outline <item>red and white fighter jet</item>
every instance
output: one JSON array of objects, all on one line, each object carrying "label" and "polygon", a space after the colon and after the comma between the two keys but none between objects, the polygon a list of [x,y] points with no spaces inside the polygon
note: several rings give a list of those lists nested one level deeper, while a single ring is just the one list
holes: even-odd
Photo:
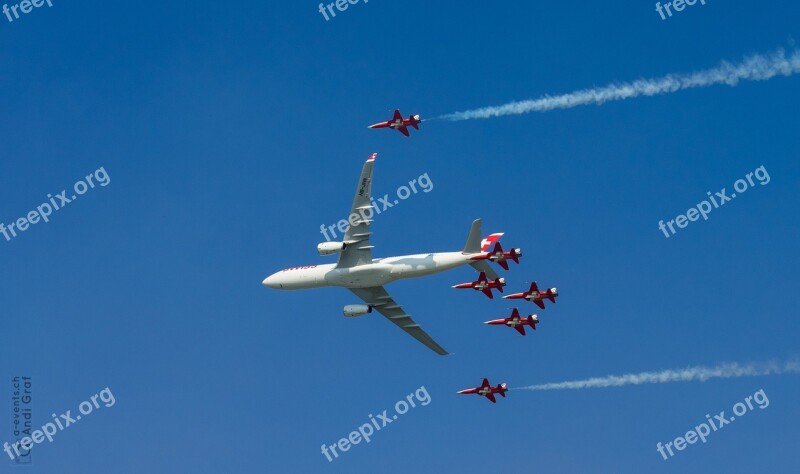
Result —
[{"label": "red and white fighter jet", "polygon": [[485,272],[480,272],[479,279],[475,281],[471,282],[454,285],[453,288],[462,289],[472,289],[483,292],[488,298],[493,299],[492,289],[497,289],[501,294],[506,283],[504,278],[498,277],[493,280],[488,280]]},{"label": "red and white fighter jet", "polygon": [[495,387],[491,386],[487,378],[484,378],[481,386],[474,388],[462,390],[456,393],[461,394],[477,394],[486,398],[493,403],[497,403],[494,394],[498,394],[504,397],[506,392],[508,391],[506,382],[499,384]]},{"label": "red and white fighter jet", "polygon": [[516,329],[521,335],[525,336],[526,334],[524,326],[526,325],[530,326],[533,330],[536,330],[536,326],[539,322],[538,315],[530,315],[526,318],[521,317],[517,308],[513,308],[511,316],[503,319],[498,319],[485,322],[484,324],[493,325],[504,325]]},{"label": "red and white fighter jet", "polygon": [[508,260],[512,260],[519,265],[519,259],[522,255],[521,249],[517,248],[511,248],[509,252],[504,252],[499,242],[496,242],[494,247],[490,252],[472,257],[472,260],[489,260],[498,264],[506,270],[509,270]]},{"label": "red and white fighter jet", "polygon": [[410,134],[407,127],[410,126],[419,131],[419,125],[422,121],[419,115],[411,115],[407,118],[403,118],[401,113],[399,110],[395,110],[392,119],[385,122],[380,122],[367,127],[371,129],[384,128],[391,128],[396,130],[408,137]]},{"label": "red and white fighter jet", "polygon": [[533,302],[542,309],[545,309],[544,299],[549,299],[552,303],[556,303],[555,299],[558,295],[558,292],[556,288],[550,288],[546,291],[540,291],[535,281],[531,285],[530,290],[525,292],[511,294],[503,297],[506,299],[524,299]]}]

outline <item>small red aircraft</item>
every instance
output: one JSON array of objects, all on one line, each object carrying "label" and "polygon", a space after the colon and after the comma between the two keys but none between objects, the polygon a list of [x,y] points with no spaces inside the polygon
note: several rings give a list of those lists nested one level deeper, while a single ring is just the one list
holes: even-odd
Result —
[{"label": "small red aircraft", "polygon": [[384,128],[391,128],[397,130],[404,135],[408,137],[410,134],[407,127],[410,126],[419,131],[419,125],[421,122],[420,115],[411,115],[405,119],[402,116],[401,112],[395,109],[393,118],[385,122],[380,122],[367,127],[371,129]]},{"label": "small red aircraft", "polygon": [[456,393],[461,394],[477,394],[481,396],[484,396],[493,403],[497,403],[494,394],[499,394],[503,397],[505,397],[505,393],[508,391],[506,382],[499,384],[495,387],[491,386],[487,378],[484,378],[481,386],[474,388],[462,390]]},{"label": "small red aircraft", "polygon": [[539,322],[538,315],[530,315],[526,318],[522,318],[517,308],[514,308],[510,317],[488,321],[483,324],[492,325],[504,325],[516,329],[521,335],[525,336],[526,334],[524,326],[526,325],[530,326],[533,330],[536,330],[536,326]]},{"label": "small red aircraft", "polygon": [[506,270],[509,270],[508,260],[512,260],[519,265],[519,259],[522,255],[521,249],[513,248],[509,252],[504,252],[499,242],[496,242],[494,248],[489,252],[478,255],[471,258],[473,260],[489,260],[498,264]]},{"label": "small red aircraft", "polygon": [[503,288],[506,284],[505,279],[499,277],[492,280],[487,279],[485,272],[481,272],[478,280],[472,282],[455,285],[452,288],[463,289],[470,288],[478,291],[482,291],[488,298],[493,299],[492,289],[496,289],[500,292],[503,293]]},{"label": "small red aircraft", "polygon": [[550,288],[546,291],[540,291],[535,281],[531,285],[530,290],[525,292],[511,294],[503,297],[506,299],[524,299],[533,302],[542,309],[545,309],[544,299],[549,299],[552,303],[556,303],[555,299],[558,295],[557,288]]}]

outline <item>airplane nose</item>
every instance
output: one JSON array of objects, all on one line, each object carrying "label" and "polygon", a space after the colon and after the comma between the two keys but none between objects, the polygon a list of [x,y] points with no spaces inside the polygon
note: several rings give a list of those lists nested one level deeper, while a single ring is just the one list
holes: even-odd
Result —
[{"label": "airplane nose", "polygon": [[276,280],[275,275],[271,275],[263,280],[262,283],[265,286],[269,288],[276,289],[281,289],[282,285],[278,282]]}]

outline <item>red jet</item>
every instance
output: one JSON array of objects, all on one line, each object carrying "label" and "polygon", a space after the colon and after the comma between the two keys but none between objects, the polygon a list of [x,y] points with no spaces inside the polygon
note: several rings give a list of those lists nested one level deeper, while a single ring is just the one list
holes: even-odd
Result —
[{"label": "red jet", "polygon": [[495,387],[492,387],[489,383],[488,379],[484,378],[481,386],[474,388],[462,390],[456,393],[461,394],[477,394],[481,396],[484,396],[493,403],[497,403],[494,394],[499,394],[504,398],[507,391],[507,384],[503,383],[499,384]]},{"label": "red jet", "polygon": [[504,325],[516,329],[521,335],[525,336],[526,334],[524,326],[526,325],[530,326],[533,330],[536,330],[536,326],[539,322],[538,315],[530,315],[526,318],[522,318],[517,308],[514,308],[510,317],[502,319],[498,319],[485,322],[484,324],[493,325]]},{"label": "red jet", "polygon": [[470,288],[478,291],[482,291],[488,298],[493,299],[492,289],[497,289],[499,292],[503,293],[503,288],[506,284],[504,278],[496,278],[493,280],[488,280],[486,276],[485,272],[481,272],[478,280],[471,282],[454,285],[453,288],[461,289]]},{"label": "red jet", "polygon": [[558,295],[557,288],[551,288],[546,291],[540,291],[535,281],[531,285],[530,290],[525,292],[512,294],[502,297],[506,299],[524,299],[533,302],[542,309],[545,309],[544,299],[549,299],[552,303],[556,303],[555,299]]},{"label": "red jet", "polygon": [[506,270],[509,270],[508,260],[512,260],[519,265],[519,259],[522,255],[521,249],[513,248],[509,252],[504,252],[499,242],[496,242],[494,248],[489,252],[472,257],[472,260],[489,260],[498,264]]},{"label": "red jet", "polygon": [[419,131],[419,125],[421,122],[420,115],[411,115],[405,119],[402,116],[399,110],[395,110],[393,118],[389,121],[377,123],[368,127],[369,129],[386,128],[391,128],[397,130],[407,137],[411,135],[410,134],[407,127],[410,126]]}]

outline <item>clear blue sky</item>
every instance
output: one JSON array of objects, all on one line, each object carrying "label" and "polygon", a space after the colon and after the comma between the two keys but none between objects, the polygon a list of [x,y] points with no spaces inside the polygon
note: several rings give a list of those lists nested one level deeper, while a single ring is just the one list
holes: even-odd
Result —
[{"label": "clear blue sky", "polygon": [[[101,408],[35,449],[30,473],[331,472],[798,472],[796,441],[800,436],[800,377],[794,375],[563,392],[511,392],[496,405],[454,393],[487,377],[512,387],[620,373],[791,357],[798,353],[798,217],[800,76],[545,113],[457,123],[430,121],[408,139],[392,131],[366,129],[396,108],[429,116],[673,72],[686,72],[794,44],[800,8],[791,2],[752,3],[709,0],[662,22],[651,2],[466,2],[378,1],[357,4],[326,23],[314,2],[55,2],[10,23],[0,15],[0,154],[0,221],[7,225],[101,166],[111,179],[8,243],[0,237],[0,292],[4,329],[0,334],[0,442],[11,440],[11,377],[33,376],[35,427],[109,386],[117,405]],[[379,316],[343,319],[342,305],[359,302],[343,288],[285,293],[261,287],[262,278],[285,267],[333,261],[316,254],[320,226],[346,217],[362,162],[378,151],[373,193],[382,195],[426,172],[435,185],[375,219],[374,256],[461,249],[472,218],[483,217],[486,232],[505,231],[504,245],[524,248],[522,263],[505,274],[511,290],[522,290],[531,279],[560,289],[559,303],[540,312],[540,330],[523,338],[512,330],[480,324],[507,315],[512,304],[449,288],[475,276],[470,268],[388,286],[395,299],[454,356],[438,357]],[[763,387],[770,405],[664,462],[654,449]],[[763,164],[772,178],[667,240],[656,227]],[[331,463],[319,452],[423,385],[432,398]],[[0,471],[21,470],[5,460]]]}]

